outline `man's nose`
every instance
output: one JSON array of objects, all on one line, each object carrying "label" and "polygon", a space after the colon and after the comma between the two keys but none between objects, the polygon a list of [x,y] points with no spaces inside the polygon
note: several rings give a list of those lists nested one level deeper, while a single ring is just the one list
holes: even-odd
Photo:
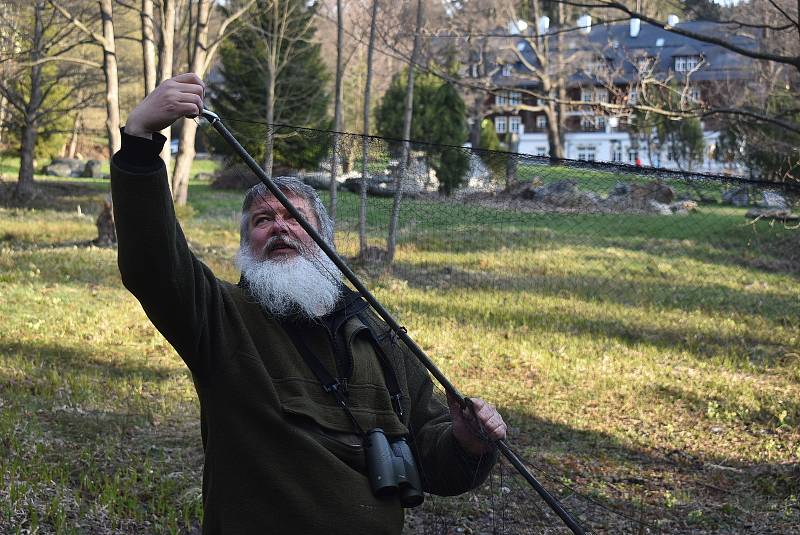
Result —
[{"label": "man's nose", "polygon": [[287,222],[281,216],[276,216],[273,223],[273,232],[277,234],[289,234],[289,227]]}]

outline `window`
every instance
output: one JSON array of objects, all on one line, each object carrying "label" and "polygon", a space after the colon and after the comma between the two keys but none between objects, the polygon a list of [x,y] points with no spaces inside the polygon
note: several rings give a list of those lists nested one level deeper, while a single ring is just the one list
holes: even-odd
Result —
[{"label": "window", "polygon": [[536,156],[546,156],[547,154],[547,147],[543,146],[537,146],[536,149]]},{"label": "window", "polygon": [[472,64],[471,63],[470,68],[471,77],[475,78],[479,77],[479,68],[477,64]]},{"label": "window", "polygon": [[506,91],[501,91],[496,94],[495,99],[495,104],[498,106],[503,106],[508,104],[508,92]]},{"label": "window", "polygon": [[690,101],[696,103],[701,102],[701,92],[699,87],[693,85],[688,88],[688,92],[687,96]]},{"label": "window", "polygon": [[611,151],[611,156],[612,162],[622,162],[622,154],[623,156],[622,150],[621,143],[617,141],[612,144]]},{"label": "window", "polygon": [[536,98],[536,104],[537,106],[541,106],[545,105],[545,100],[541,98]]},{"label": "window", "polygon": [[509,132],[516,133],[520,133],[521,118],[518,116],[510,116],[508,125],[509,129]]},{"label": "window", "polygon": [[536,117],[536,128],[538,129],[542,129],[546,128],[547,124],[547,119],[545,115],[539,115],[537,116]]},{"label": "window", "polygon": [[630,149],[628,152],[628,162],[633,163],[637,163],[638,159],[639,161],[638,151],[634,149]]},{"label": "window", "polygon": [[583,161],[596,161],[596,147],[592,145],[577,145],[577,159]]},{"label": "window", "polygon": [[636,89],[630,89],[628,95],[628,104],[631,105],[636,105],[638,102],[638,90]]},{"label": "window", "polygon": [[583,115],[581,118],[581,129],[585,131],[590,130],[594,130],[595,126],[594,116],[588,115]]},{"label": "window", "polygon": [[506,65],[502,65],[501,75],[505,77],[510,77],[512,74],[512,65],[510,64],[504,64]]},{"label": "window", "polygon": [[606,123],[606,119],[605,116],[597,116],[595,119],[595,128],[599,129],[600,130],[605,130]]},{"label": "window", "polygon": [[581,88],[581,101],[586,102],[591,102],[593,98],[593,89],[591,88]]},{"label": "window", "polygon": [[501,134],[507,132],[507,118],[504,116],[498,116],[494,118],[496,133]]},{"label": "window", "polygon": [[513,106],[517,106],[521,104],[522,102],[521,93],[516,91],[512,91],[509,93],[508,100],[508,104]]},{"label": "window", "polygon": [[595,93],[595,100],[602,103],[607,103],[608,101],[608,90],[605,88],[595,88],[594,95]]},{"label": "window", "polygon": [[700,56],[675,56],[674,61],[674,70],[677,72],[688,72],[694,70],[699,64],[701,59]]}]

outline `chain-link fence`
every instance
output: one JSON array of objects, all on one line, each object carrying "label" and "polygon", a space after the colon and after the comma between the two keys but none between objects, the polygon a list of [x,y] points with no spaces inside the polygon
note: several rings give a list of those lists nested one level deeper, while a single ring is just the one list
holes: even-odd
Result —
[{"label": "chain-link fence", "polygon": [[[776,532],[798,526],[796,512],[786,516],[745,500],[753,463],[728,467],[709,449],[674,446],[675,426],[690,426],[688,415],[700,415],[699,440],[718,440],[714,424],[726,413],[737,426],[771,427],[773,420],[792,423],[799,415],[796,401],[772,406],[765,396],[756,410],[743,415],[719,393],[723,387],[714,385],[707,399],[692,386],[692,369],[710,365],[730,369],[784,370],[786,356],[797,353],[800,310],[800,223],[795,210],[800,200],[800,187],[724,176],[587,161],[574,161],[276,126],[271,130],[262,125],[262,135],[248,147],[260,159],[266,158],[264,139],[275,138],[274,175],[295,174],[317,189],[335,217],[337,251],[362,275],[457,385],[499,403],[511,426],[510,442],[520,449],[532,469],[588,529],[610,533],[699,532],[758,524]],[[410,533],[557,533],[567,528],[503,461],[475,493],[455,499],[430,497],[424,507],[407,517]],[[232,159],[216,177],[217,187],[239,187],[256,181],[247,168]],[[299,151],[318,162],[299,172],[284,166]],[[796,463],[798,454],[789,447],[760,468]],[[665,380],[670,367],[690,370],[674,381]],[[709,496],[708,487],[726,486],[730,497]],[[735,451],[735,438],[728,437],[719,452]],[[594,466],[592,459],[610,456],[614,460]],[[706,466],[729,468],[721,477]],[[677,405],[675,421],[663,416]],[[667,481],[667,476],[679,479],[688,489]],[[779,439],[792,444],[796,431]]]}]

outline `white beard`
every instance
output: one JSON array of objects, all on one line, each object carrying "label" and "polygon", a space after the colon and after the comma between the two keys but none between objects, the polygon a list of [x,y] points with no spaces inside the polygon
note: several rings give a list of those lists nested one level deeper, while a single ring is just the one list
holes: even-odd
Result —
[{"label": "white beard", "polygon": [[246,244],[238,250],[235,260],[248,284],[251,294],[264,308],[276,317],[283,317],[294,314],[298,314],[309,319],[324,316],[333,310],[342,292],[339,271],[333,262],[315,245],[315,251],[303,252],[291,258],[257,260]]}]

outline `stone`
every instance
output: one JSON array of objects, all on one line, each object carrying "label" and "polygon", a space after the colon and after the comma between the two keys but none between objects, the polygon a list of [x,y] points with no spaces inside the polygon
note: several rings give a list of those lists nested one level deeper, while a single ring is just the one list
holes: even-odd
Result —
[{"label": "stone", "polygon": [[635,203],[647,204],[648,201],[655,201],[659,203],[668,205],[674,201],[675,197],[675,193],[672,188],[664,184],[657,182],[652,182],[645,184],[630,184],[628,194]]},{"label": "stone", "polygon": [[753,208],[746,213],[745,217],[752,219],[775,219],[783,221],[795,221],[800,220],[800,214],[794,214],[788,209],[781,209]]},{"label": "stone", "polygon": [[672,215],[673,212],[669,205],[659,202],[652,199],[648,201],[646,207],[647,211],[659,215]]},{"label": "stone", "polygon": [[785,198],[780,194],[776,192],[772,191],[764,191],[762,194],[762,200],[759,204],[761,207],[766,208],[785,209],[789,208],[788,204]]},{"label": "stone", "polygon": [[52,163],[44,168],[44,174],[49,176],[68,177],[73,177],[73,173],[72,169],[68,164],[64,163]]},{"label": "stone", "polygon": [[81,177],[94,178],[102,178],[103,174],[101,170],[101,162],[98,160],[90,160],[86,162],[86,163],[82,171]]},{"label": "stone", "polygon": [[617,182],[614,187],[610,194],[611,195],[616,196],[627,195],[630,189],[628,184],[623,182]]},{"label": "stone", "polygon": [[693,212],[696,212],[698,208],[698,203],[694,201],[690,200],[681,200],[673,203],[669,205],[670,210],[677,215],[686,215]]},{"label": "stone", "polygon": [[734,206],[741,207],[746,206],[750,204],[750,195],[747,188],[738,188],[729,190],[722,193],[722,200],[724,204],[730,204]]}]

